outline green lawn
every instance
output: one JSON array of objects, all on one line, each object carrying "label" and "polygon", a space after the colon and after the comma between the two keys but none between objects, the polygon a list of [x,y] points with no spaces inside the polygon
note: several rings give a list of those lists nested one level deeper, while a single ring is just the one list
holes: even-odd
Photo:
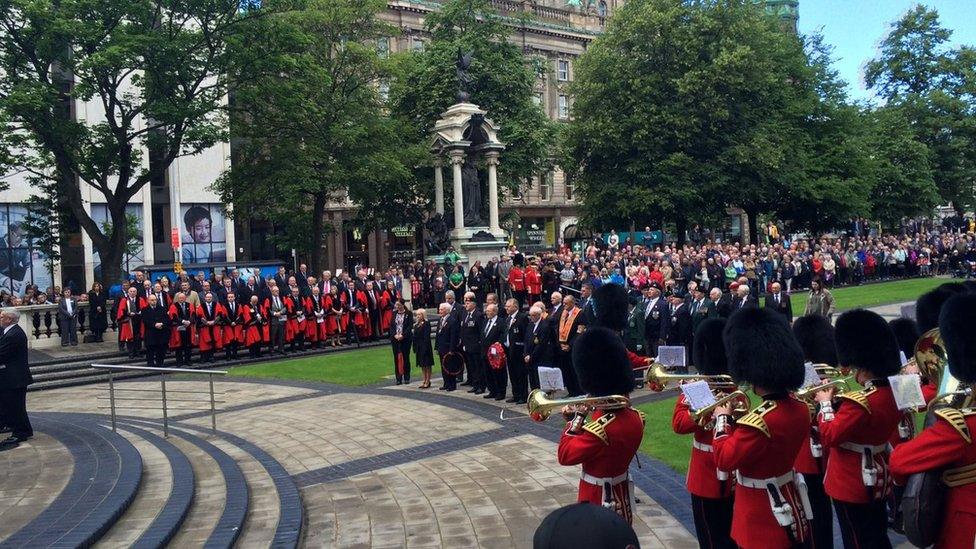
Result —
[{"label": "green lawn", "polygon": [[[328,353],[317,356],[283,360],[234,368],[230,370],[230,375],[252,377],[323,382],[333,383],[350,386],[361,386],[377,383],[393,375],[392,348],[388,345],[377,347],[337,353]],[[411,352],[411,381],[416,384],[421,378],[420,369],[413,364],[413,355]],[[439,366],[435,364],[434,371],[439,373]]]},{"label": "green lawn", "polygon": [[[945,278],[922,278],[840,288],[832,291],[835,301],[836,309],[839,311],[857,308],[873,307],[879,305],[912,301],[922,294],[940,285],[952,281]],[[805,310],[808,294],[806,290],[792,294],[792,305],[795,316],[801,316]]]}]

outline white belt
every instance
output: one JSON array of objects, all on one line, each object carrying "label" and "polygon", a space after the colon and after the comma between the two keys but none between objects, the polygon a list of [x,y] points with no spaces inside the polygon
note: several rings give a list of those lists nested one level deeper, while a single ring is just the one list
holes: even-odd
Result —
[{"label": "white belt", "polygon": [[697,440],[693,442],[693,448],[694,448],[703,452],[711,453],[713,450],[712,445],[699,442]]},{"label": "white belt", "polygon": [[581,474],[581,479],[585,482],[596,486],[603,487],[605,483],[609,483],[613,486],[614,485],[620,484],[628,480],[628,473],[625,473],[616,477],[606,477],[602,478],[593,476],[583,472]]},{"label": "white belt", "polygon": [[765,490],[767,489],[767,485],[771,483],[778,487],[782,487],[794,481],[796,476],[792,470],[784,474],[776,477],[761,479],[748,478],[736,471],[736,478],[739,485],[750,488]]},{"label": "white belt", "polygon": [[840,448],[860,454],[863,454],[864,450],[866,449],[870,450],[872,454],[877,454],[888,451],[888,447],[887,444],[879,445],[866,445],[849,442],[840,444]]}]

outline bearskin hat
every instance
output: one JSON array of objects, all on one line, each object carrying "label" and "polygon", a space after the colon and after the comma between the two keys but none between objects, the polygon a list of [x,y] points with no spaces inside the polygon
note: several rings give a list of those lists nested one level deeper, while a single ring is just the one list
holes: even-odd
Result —
[{"label": "bearskin hat", "polygon": [[833,366],[837,366],[837,353],[835,339],[834,327],[826,317],[818,315],[806,315],[796,319],[791,329],[800,346],[807,361],[817,364],[827,364]]},{"label": "bearskin hat", "polygon": [[976,281],[972,280],[966,280],[961,282],[962,286],[969,292],[976,293]]},{"label": "bearskin hat", "polygon": [[748,383],[766,390],[775,392],[795,390],[802,385],[805,375],[803,352],[782,316],[766,308],[747,308],[736,311],[727,321],[723,335],[730,372],[737,383]]},{"label": "bearskin hat", "polygon": [[728,362],[724,343],[722,337],[727,320],[720,318],[708,318],[701,323],[695,331],[693,341],[693,362],[699,373],[705,375],[717,375],[728,374]]},{"label": "bearskin hat", "polygon": [[954,296],[947,300],[942,308],[939,321],[940,333],[947,352],[950,373],[957,379],[965,383],[976,383],[976,294],[967,293]]},{"label": "bearskin hat", "polygon": [[964,286],[958,283],[947,283],[941,285],[919,297],[916,303],[916,319],[920,333],[924,333],[938,326],[940,311],[944,303],[951,297],[955,295],[966,291]]},{"label": "bearskin hat", "polygon": [[617,394],[626,395],[634,389],[634,374],[628,359],[627,350],[621,338],[616,332],[604,327],[593,327],[578,336],[573,346],[572,356],[573,364],[580,386],[589,394],[595,396],[605,396]]},{"label": "bearskin hat", "polygon": [[602,285],[594,290],[590,301],[593,311],[593,325],[605,327],[617,331],[623,330],[627,325],[628,303],[628,296],[626,291],[620,284],[608,283]]},{"label": "bearskin hat", "polygon": [[909,318],[901,317],[889,321],[889,325],[895,336],[900,351],[905,355],[906,359],[910,359],[914,354],[914,349],[917,342],[921,335],[918,325],[915,321]]},{"label": "bearskin hat", "polygon": [[835,334],[839,364],[848,367],[865,370],[879,377],[885,377],[896,374],[901,370],[898,343],[892,330],[884,319],[875,312],[863,309],[856,309],[843,313],[836,321]]}]

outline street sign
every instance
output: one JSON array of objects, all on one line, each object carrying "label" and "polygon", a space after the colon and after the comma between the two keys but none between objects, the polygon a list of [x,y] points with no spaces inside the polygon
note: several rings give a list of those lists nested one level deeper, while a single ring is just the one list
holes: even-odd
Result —
[{"label": "street sign", "polygon": [[180,246],[180,240],[179,229],[175,227],[171,229],[171,244],[173,249],[178,249]]}]

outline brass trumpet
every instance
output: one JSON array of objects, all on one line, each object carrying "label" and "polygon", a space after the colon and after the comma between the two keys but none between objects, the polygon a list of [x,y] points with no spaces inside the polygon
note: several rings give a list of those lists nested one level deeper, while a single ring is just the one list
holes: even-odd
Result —
[{"label": "brass trumpet", "polygon": [[921,376],[937,387],[941,385],[942,378],[946,370],[948,362],[947,354],[938,328],[933,328],[923,334],[916,343],[913,356],[909,363],[914,361],[917,366]]},{"label": "brass trumpet", "polygon": [[737,386],[730,375],[708,375],[686,374],[673,374],[669,373],[661,366],[655,366],[647,370],[645,374],[645,383],[651,391],[660,392],[668,389],[670,383],[676,384],[672,388],[676,387],[678,383],[687,382],[705,381],[709,383],[710,388],[717,389],[736,390]]},{"label": "brass trumpet", "polygon": [[711,416],[714,410],[718,407],[728,403],[732,404],[732,416],[737,419],[749,412],[750,408],[750,401],[748,396],[741,390],[737,390],[717,398],[716,402],[699,410],[691,411],[691,415],[694,421],[700,426],[705,427],[711,422]]},{"label": "brass trumpet", "polygon": [[815,396],[818,391],[833,388],[836,394],[842,394],[850,390],[850,386],[848,380],[843,378],[833,380],[817,385],[801,388],[795,392],[795,396],[799,399],[811,403],[815,400]]},{"label": "brass trumpet", "polygon": [[534,420],[539,422],[546,421],[554,410],[571,405],[582,405],[591,410],[613,410],[626,408],[630,406],[630,400],[627,396],[617,395],[590,397],[581,397],[558,399],[550,399],[545,392],[539,389],[535,389],[529,395],[527,404],[529,416]]},{"label": "brass trumpet", "polygon": [[827,364],[814,364],[814,367],[817,374],[823,378],[835,378],[840,377],[846,375],[842,370]]}]

